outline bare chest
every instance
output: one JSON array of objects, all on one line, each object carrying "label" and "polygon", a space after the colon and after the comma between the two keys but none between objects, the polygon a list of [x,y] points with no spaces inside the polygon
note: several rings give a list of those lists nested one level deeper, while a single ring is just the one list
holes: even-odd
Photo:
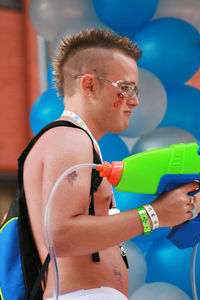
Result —
[{"label": "bare chest", "polygon": [[112,189],[112,187],[104,178],[98,189],[94,194],[94,199],[95,215],[107,215],[109,210],[112,203],[113,194]]}]

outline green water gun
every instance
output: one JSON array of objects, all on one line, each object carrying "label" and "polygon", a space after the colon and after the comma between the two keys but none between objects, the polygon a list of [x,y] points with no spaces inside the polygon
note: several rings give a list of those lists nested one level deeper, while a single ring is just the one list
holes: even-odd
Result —
[{"label": "green water gun", "polygon": [[189,143],[187,144],[181,143],[179,144],[175,144],[168,147],[150,150],[127,157],[120,162],[113,162],[111,163],[105,162],[97,168],[101,177],[106,177],[109,182],[114,186],[117,191],[158,195],[165,191],[168,191],[179,186],[196,180],[200,180],[200,145],[196,143]]},{"label": "green water gun", "polygon": [[[158,195],[162,193],[178,187],[182,185],[196,180],[200,181],[200,144],[194,143],[187,143],[189,144],[180,143],[163,148],[151,150],[140,153],[130,156],[119,162],[113,162],[111,163],[105,162],[97,168],[101,177],[106,177],[109,182],[114,186],[117,191]],[[200,242],[200,214],[196,211],[195,218],[191,219],[191,220],[173,228],[167,238],[180,249],[191,247],[193,247]]]}]

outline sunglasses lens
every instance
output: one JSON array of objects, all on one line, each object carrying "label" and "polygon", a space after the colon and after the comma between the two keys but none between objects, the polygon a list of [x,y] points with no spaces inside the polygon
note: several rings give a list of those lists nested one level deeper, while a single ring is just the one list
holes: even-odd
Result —
[{"label": "sunglasses lens", "polygon": [[134,96],[135,94],[136,96],[135,86],[130,84],[121,84],[120,89],[122,94],[125,96],[130,98]]}]

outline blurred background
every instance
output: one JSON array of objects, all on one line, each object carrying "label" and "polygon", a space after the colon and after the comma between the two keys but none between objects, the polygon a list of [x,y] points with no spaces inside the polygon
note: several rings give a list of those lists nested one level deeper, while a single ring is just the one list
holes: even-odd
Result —
[{"label": "blurred background", "polygon": [[[200,0],[22,0],[0,0],[0,220],[5,214],[16,191],[17,175],[17,160],[20,154],[33,136],[39,132],[45,125],[59,117],[63,110],[62,99],[57,96],[52,71],[52,60],[55,56],[57,47],[63,36],[75,34],[84,29],[91,28],[102,28],[111,30],[129,38],[138,44],[143,51],[142,59],[138,62],[139,70],[139,97],[140,105],[131,116],[129,128],[122,135],[108,134],[98,141],[105,161],[121,160],[127,156],[148,150],[163,147],[182,142],[197,142],[200,138],[199,122],[200,102]],[[141,299],[164,299],[185,300],[192,299],[192,294],[190,282],[190,261],[191,249],[179,250],[166,239],[171,228],[157,230],[147,237],[140,236],[127,242],[127,251],[130,258],[130,299],[134,300]],[[118,192],[114,191],[115,197],[120,210],[131,209],[152,201],[155,196]],[[200,274],[197,274],[196,280],[200,289]],[[161,298],[160,290],[165,290],[165,294]]]}]

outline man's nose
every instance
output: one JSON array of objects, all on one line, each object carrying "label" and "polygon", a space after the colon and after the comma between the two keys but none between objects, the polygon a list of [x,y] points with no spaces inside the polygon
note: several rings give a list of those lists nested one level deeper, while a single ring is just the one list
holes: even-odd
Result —
[{"label": "man's nose", "polygon": [[127,98],[127,103],[129,106],[136,107],[139,105],[139,101],[137,96],[135,96],[131,98]]}]

